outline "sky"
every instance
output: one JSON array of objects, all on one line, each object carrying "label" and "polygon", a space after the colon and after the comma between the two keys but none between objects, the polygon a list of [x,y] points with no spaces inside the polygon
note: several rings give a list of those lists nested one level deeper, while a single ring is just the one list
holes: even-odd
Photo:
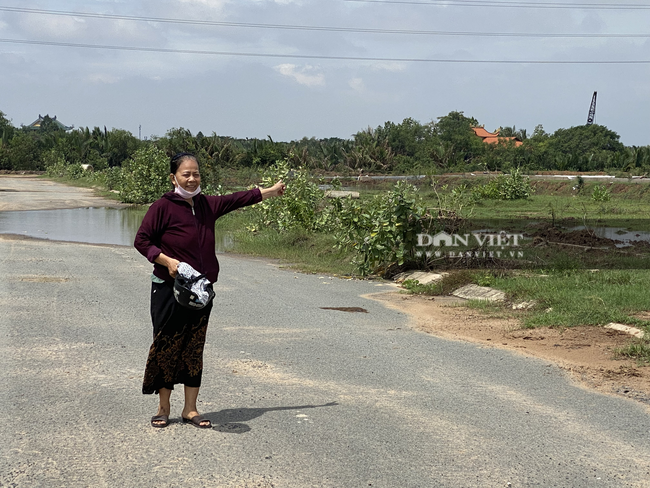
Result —
[{"label": "sky", "polygon": [[[491,130],[507,126],[526,129],[529,135],[540,123],[546,132],[585,124],[594,90],[598,92],[596,122],[617,132],[625,145],[650,146],[650,0],[365,0],[108,0],[62,1],[0,0],[0,109],[15,126],[32,123],[39,115],[55,116],[67,126],[121,128],[143,137],[162,136],[172,127],[241,138],[272,138],[279,141],[333,137],[349,138],[358,131],[411,117],[425,124],[452,111],[461,111]],[[637,61],[633,64],[579,64],[575,61]]]}]

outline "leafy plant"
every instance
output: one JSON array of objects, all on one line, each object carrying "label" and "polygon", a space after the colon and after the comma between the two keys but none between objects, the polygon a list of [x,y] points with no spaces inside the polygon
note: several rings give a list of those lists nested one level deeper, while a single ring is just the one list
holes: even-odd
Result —
[{"label": "leafy plant", "polygon": [[593,201],[600,202],[606,202],[610,201],[611,197],[611,191],[603,185],[596,185],[593,190],[591,197]]},{"label": "leafy plant", "polygon": [[301,228],[309,230],[316,230],[319,225],[319,208],[324,202],[324,193],[310,178],[307,171],[300,167],[293,169],[289,162],[289,157],[278,161],[264,172],[261,180],[263,187],[271,187],[280,180],[285,182],[287,186],[286,191],[282,198],[268,199],[254,206],[258,214],[257,224],[249,230],[255,230],[260,227],[272,227],[282,231],[295,228]]},{"label": "leafy plant", "polygon": [[481,274],[477,274],[475,278],[476,284],[480,286],[488,287],[493,286],[494,282],[494,276],[488,273],[485,273]]},{"label": "leafy plant", "polygon": [[510,200],[525,199],[529,198],[534,191],[530,184],[530,180],[527,176],[523,175],[520,168],[516,168],[510,175],[501,175],[491,180],[488,184],[478,186],[474,188],[474,193],[477,198],[501,200]]},{"label": "leafy plant", "polygon": [[68,164],[63,155],[61,155],[56,149],[52,149],[42,154],[41,159],[45,167],[46,175],[52,177],[64,177],[66,174],[66,169]]},{"label": "leafy plant", "polygon": [[338,230],[339,247],[354,249],[358,255],[353,261],[362,276],[375,272],[386,272],[391,266],[396,264],[400,266],[407,262],[417,261],[417,235],[425,229],[427,220],[430,217],[416,192],[416,188],[405,182],[398,182],[392,191],[377,197],[365,205],[350,200],[340,212]]},{"label": "leafy plant", "polygon": [[436,209],[439,217],[446,219],[461,219],[471,217],[474,207],[477,202],[478,198],[474,192],[468,189],[467,185],[461,184],[448,191],[448,185],[443,185],[440,189],[436,188],[438,184],[436,179],[432,177],[431,184],[437,201],[437,205]]},{"label": "leafy plant", "polygon": [[128,203],[136,203],[141,204],[150,203],[156,200],[166,192],[170,190],[169,169],[168,159],[165,152],[152,145],[137,150],[133,157],[125,162],[122,167],[122,175],[119,188],[121,200]]}]

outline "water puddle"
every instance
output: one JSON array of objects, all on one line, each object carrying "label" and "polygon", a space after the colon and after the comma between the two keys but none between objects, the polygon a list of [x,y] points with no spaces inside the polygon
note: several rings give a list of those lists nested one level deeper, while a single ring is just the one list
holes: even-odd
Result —
[{"label": "water puddle", "polygon": [[359,307],[320,307],[321,309],[326,310],[333,310],[346,312],[357,313],[369,313],[366,309]]},{"label": "water puddle", "polygon": [[[132,246],[137,231],[146,212],[146,209],[80,208],[74,209],[0,212],[0,234],[15,234],[29,237],[59,241]],[[216,252],[224,252],[230,250],[233,246],[233,240],[231,234],[216,232]]]},{"label": "water puddle", "polygon": [[[631,246],[633,242],[645,241],[650,243],[650,232],[646,231],[637,231],[619,227],[596,227],[592,228],[588,228],[598,237],[620,242],[615,247],[627,247]],[[577,226],[568,229],[572,231],[577,231],[587,229],[585,226]]]}]

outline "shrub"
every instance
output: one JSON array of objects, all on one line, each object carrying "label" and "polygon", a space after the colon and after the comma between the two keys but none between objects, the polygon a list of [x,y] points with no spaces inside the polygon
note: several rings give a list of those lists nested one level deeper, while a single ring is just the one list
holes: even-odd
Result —
[{"label": "shrub", "polygon": [[286,183],[287,187],[286,191],[282,198],[269,199],[259,203],[254,207],[258,213],[257,224],[249,230],[256,230],[261,227],[271,227],[282,231],[297,228],[309,230],[315,230],[322,224],[319,220],[320,214],[319,209],[324,203],[324,192],[310,179],[306,170],[301,167],[292,170],[288,157],[283,160],[278,161],[264,171],[261,181],[263,187],[271,187],[280,180]]},{"label": "shrub", "polygon": [[596,185],[593,190],[591,197],[593,201],[600,202],[606,202],[610,201],[611,197],[611,193],[609,189],[604,186]]},{"label": "shrub", "polygon": [[513,200],[529,198],[533,191],[528,177],[522,174],[520,168],[516,168],[510,175],[500,175],[486,184],[474,188],[473,192],[477,198],[501,200]]},{"label": "shrub", "polygon": [[107,190],[118,190],[122,185],[122,174],[123,176],[122,167],[115,166],[106,169],[102,172],[104,176],[104,185]]},{"label": "shrub", "polygon": [[400,266],[407,262],[417,261],[418,243],[417,235],[423,231],[428,214],[416,192],[416,188],[405,182],[399,182],[392,191],[377,197],[369,203],[346,201],[338,217],[337,233],[338,247],[356,250],[358,256],[352,261],[363,276],[375,272],[386,273],[390,267],[396,264]]},{"label": "shrub", "polygon": [[123,202],[143,204],[152,202],[158,199],[161,195],[170,190],[169,169],[168,158],[164,152],[152,145],[137,150],[132,158],[123,163],[119,187],[120,197]]},{"label": "shrub", "polygon": [[61,178],[66,176],[66,169],[68,165],[63,155],[54,149],[48,151],[43,153],[41,157],[42,162],[45,167],[46,175],[50,177],[57,177]]}]

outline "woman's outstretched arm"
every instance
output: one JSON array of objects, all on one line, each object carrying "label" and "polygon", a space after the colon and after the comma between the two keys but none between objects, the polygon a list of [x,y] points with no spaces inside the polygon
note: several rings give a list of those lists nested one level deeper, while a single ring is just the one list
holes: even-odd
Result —
[{"label": "woman's outstretched arm", "polygon": [[283,195],[286,189],[286,186],[281,180],[273,186],[269,188],[260,188],[261,195],[263,200],[269,198]]}]

